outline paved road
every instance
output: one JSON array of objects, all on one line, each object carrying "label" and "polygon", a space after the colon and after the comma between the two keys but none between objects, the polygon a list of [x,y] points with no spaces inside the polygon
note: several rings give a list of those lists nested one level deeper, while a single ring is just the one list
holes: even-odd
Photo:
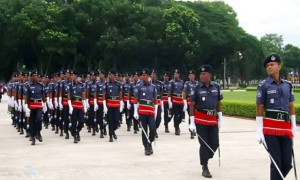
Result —
[{"label": "paved road", "polygon": [[[173,127],[170,134],[164,133],[164,128],[162,125],[158,131],[159,136],[154,147],[154,155],[149,157],[145,156],[141,140],[141,134],[135,135],[131,132],[127,132],[124,124],[117,132],[118,140],[112,143],[108,142],[108,138],[100,139],[99,135],[93,136],[84,129],[81,134],[82,139],[79,144],[74,144],[72,139],[67,140],[55,134],[49,129],[44,129],[42,133],[44,141],[41,143],[37,142],[37,146],[31,146],[29,141],[25,137],[18,134],[11,124],[11,121],[6,111],[7,107],[6,95],[0,105],[0,180],[38,179],[49,180],[57,179],[62,180],[102,179],[107,180],[181,180],[185,179],[192,180],[204,179],[201,175],[201,168],[199,164],[199,144],[196,139],[193,140],[189,139],[188,126],[187,122],[181,126],[181,136],[175,136]],[[209,164],[210,170],[215,180],[265,180],[269,179],[269,158],[263,147],[256,142],[255,137],[256,121],[226,117],[225,116],[220,135],[221,149],[221,167],[218,167],[218,157],[216,156]],[[295,151],[298,162],[298,169],[300,172],[300,142],[297,138],[295,142]],[[295,178],[292,170],[286,179],[291,180]]]}]

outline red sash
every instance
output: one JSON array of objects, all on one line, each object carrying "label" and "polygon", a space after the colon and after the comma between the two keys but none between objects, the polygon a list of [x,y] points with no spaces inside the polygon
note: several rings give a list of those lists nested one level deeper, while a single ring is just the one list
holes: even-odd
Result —
[{"label": "red sash", "polygon": [[89,100],[90,105],[94,105],[94,98],[92,97],[90,97]]},{"label": "red sash", "polygon": [[146,115],[153,116],[155,115],[155,109],[154,107],[141,104],[140,103],[138,113],[142,115]]},{"label": "red sash", "polygon": [[172,103],[182,105],[184,104],[183,101],[182,97],[172,96]]},{"label": "red sash", "polygon": [[112,108],[116,108],[120,107],[120,100],[115,100],[107,99],[107,107]]},{"label": "red sash", "polygon": [[67,98],[63,98],[62,102],[63,104],[63,106],[68,106],[68,99]]},{"label": "red sash", "polygon": [[103,104],[103,98],[102,97],[98,97],[97,100],[98,105],[99,104]]},{"label": "red sash", "polygon": [[133,97],[130,98],[130,103],[133,104],[134,104],[135,98]]},{"label": "red sash", "polygon": [[42,102],[29,102],[29,109],[43,109]]},{"label": "red sash", "polygon": [[74,109],[76,109],[83,110],[84,106],[83,108],[83,102],[82,101],[78,101],[72,100],[71,103],[72,101],[72,105]]},{"label": "red sash", "polygon": [[216,116],[209,115],[205,113],[195,110],[195,124],[208,125],[206,126],[218,125],[217,118]]},{"label": "red sash", "polygon": [[263,133],[266,135],[283,136],[287,135],[288,136],[292,139],[293,138],[293,134],[291,130],[291,126],[290,122],[285,121],[281,120],[274,119],[268,118],[265,117],[263,120]]}]

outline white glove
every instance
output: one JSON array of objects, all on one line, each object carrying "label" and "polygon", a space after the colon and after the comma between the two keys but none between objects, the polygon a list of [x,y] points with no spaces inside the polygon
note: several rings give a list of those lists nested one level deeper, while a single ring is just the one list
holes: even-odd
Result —
[{"label": "white glove", "polygon": [[104,114],[107,114],[108,110],[106,103],[106,100],[103,100],[103,110]]},{"label": "white glove", "polygon": [[296,120],[296,116],[295,115],[291,115],[291,119],[292,131],[294,138],[296,136],[297,130]]},{"label": "white glove", "polygon": [[50,98],[48,97],[46,97],[46,102],[48,107],[50,108],[49,105]]},{"label": "white glove", "polygon": [[12,96],[11,99],[11,107],[14,107],[14,96]]},{"label": "white glove", "polygon": [[25,110],[25,115],[26,117],[30,117],[31,110],[28,108],[28,104],[25,104],[26,112]]},{"label": "white glove", "polygon": [[187,107],[188,107],[186,98],[184,101],[183,99],[184,104],[183,109],[184,112],[187,111]]},{"label": "white glove", "polygon": [[14,107],[17,112],[18,109],[18,104],[16,100],[14,102]]},{"label": "white glove", "polygon": [[[25,100],[22,100],[23,113],[24,112],[26,112]],[[27,108],[28,108],[28,107],[27,106]]]},{"label": "white glove", "polygon": [[22,112],[22,106],[21,99],[19,99],[18,102],[18,111],[21,112]]},{"label": "white glove", "polygon": [[49,108],[53,110],[54,108],[52,101],[52,99],[50,99],[49,104]]},{"label": "white glove", "polygon": [[85,100],[82,101],[83,106],[84,110],[83,108],[84,112],[85,114],[87,111],[87,105],[86,107],[87,103],[86,105]]},{"label": "white glove", "polygon": [[220,131],[222,123],[222,112],[218,112],[217,115],[218,113],[218,127],[219,131]]},{"label": "white glove", "polygon": [[191,132],[196,132],[196,126],[194,120],[195,122],[195,117],[194,116],[190,116],[190,123],[189,128]]},{"label": "white glove", "polygon": [[120,104],[120,112],[122,112],[124,108],[124,103],[121,99]]},{"label": "white glove", "polygon": [[8,96],[8,106],[12,107],[11,106],[11,98],[12,97]]},{"label": "white glove", "polygon": [[68,100],[69,112],[70,116],[73,112],[73,109],[71,101],[72,100]]},{"label": "white glove", "polygon": [[170,109],[172,109],[172,106],[171,97],[168,97],[169,110]]},{"label": "white glove", "polygon": [[46,113],[47,109],[46,103],[43,102],[42,104],[43,108],[43,112]]},{"label": "white glove", "polygon": [[97,99],[95,97],[93,101],[94,101],[94,111],[96,112],[99,108],[97,103]]},{"label": "white glove", "polygon": [[127,100],[127,109],[130,110],[131,106],[130,102],[131,101]]},{"label": "white glove", "polygon": [[54,99],[55,107],[56,110],[58,107],[58,100],[56,96]]},{"label": "white glove", "polygon": [[161,111],[164,112],[164,103],[161,99],[160,105],[161,103]]},{"label": "white glove", "polygon": [[89,101],[89,99],[86,99],[85,101],[87,110],[90,108]]},{"label": "white glove", "polygon": [[134,117],[137,121],[139,119],[138,108],[138,104],[134,104]]},{"label": "white glove", "polygon": [[256,117],[257,127],[257,131],[256,138],[259,143],[260,144],[265,142],[263,131],[263,117],[259,116],[261,117]]},{"label": "white glove", "polygon": [[156,105],[158,104],[154,105],[155,109],[155,120],[154,118],[155,122],[157,117],[158,111],[158,105]]},{"label": "white glove", "polygon": [[59,106],[60,110],[63,110],[62,97],[59,97]]}]

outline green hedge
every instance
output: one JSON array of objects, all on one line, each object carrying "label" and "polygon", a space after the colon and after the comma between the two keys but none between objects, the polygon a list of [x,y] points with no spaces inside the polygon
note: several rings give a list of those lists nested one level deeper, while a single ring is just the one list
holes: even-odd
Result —
[{"label": "green hedge", "polygon": [[[256,116],[256,104],[253,102],[234,101],[228,100],[223,100],[222,103],[222,111],[224,115],[237,116],[251,118],[255,118]],[[295,105],[295,109],[297,117],[297,123],[300,123],[300,105]]]}]

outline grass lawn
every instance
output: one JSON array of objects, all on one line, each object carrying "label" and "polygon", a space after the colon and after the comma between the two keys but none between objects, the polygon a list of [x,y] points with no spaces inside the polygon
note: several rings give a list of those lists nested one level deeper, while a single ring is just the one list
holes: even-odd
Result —
[{"label": "grass lawn", "polygon": [[[245,101],[256,102],[256,92],[254,91],[249,91],[245,92],[223,92],[224,100],[236,100]],[[300,105],[300,93],[294,93],[295,99],[296,99],[295,103]]]}]

